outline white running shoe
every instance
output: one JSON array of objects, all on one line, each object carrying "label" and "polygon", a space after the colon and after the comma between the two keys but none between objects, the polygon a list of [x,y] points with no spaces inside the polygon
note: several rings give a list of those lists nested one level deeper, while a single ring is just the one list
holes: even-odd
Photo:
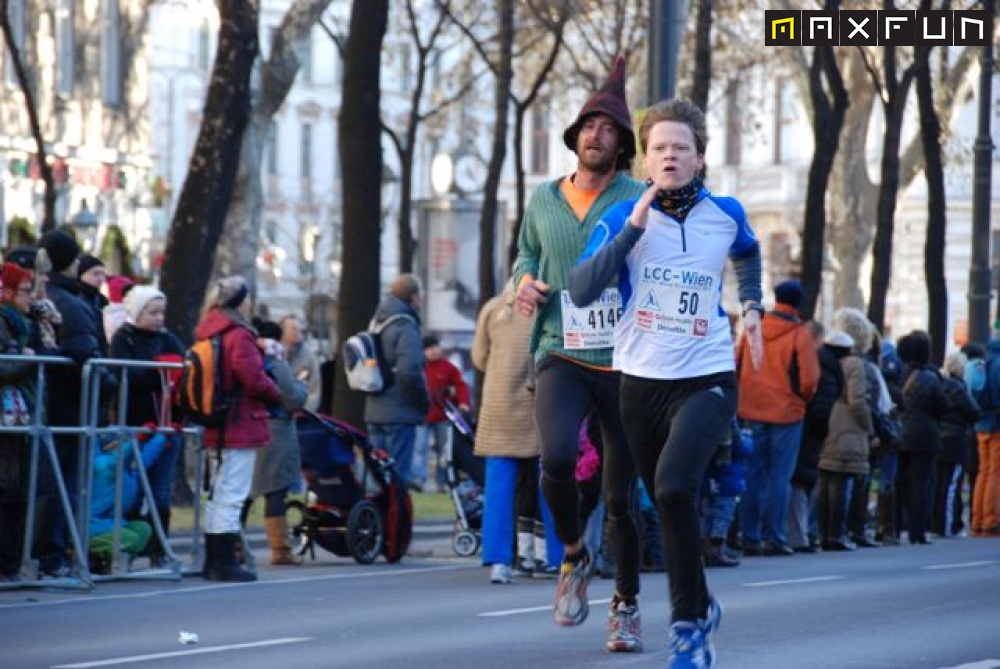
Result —
[{"label": "white running shoe", "polygon": [[494,584],[508,584],[512,582],[513,578],[513,572],[510,566],[505,564],[492,564],[490,582]]}]

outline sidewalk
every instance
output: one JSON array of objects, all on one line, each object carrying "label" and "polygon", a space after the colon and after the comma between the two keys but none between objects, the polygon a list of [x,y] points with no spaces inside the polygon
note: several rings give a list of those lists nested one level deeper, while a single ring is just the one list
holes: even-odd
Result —
[{"label": "sidewalk", "polygon": [[[420,520],[414,524],[410,552],[414,557],[433,557],[437,558],[452,557],[457,557],[450,546],[455,526],[454,520],[446,519]],[[247,528],[245,535],[248,544],[255,553],[259,551],[266,552],[268,548],[266,535],[262,527],[255,526]],[[171,544],[175,551],[186,551],[190,545],[191,539],[190,534],[182,533],[171,537]]]}]

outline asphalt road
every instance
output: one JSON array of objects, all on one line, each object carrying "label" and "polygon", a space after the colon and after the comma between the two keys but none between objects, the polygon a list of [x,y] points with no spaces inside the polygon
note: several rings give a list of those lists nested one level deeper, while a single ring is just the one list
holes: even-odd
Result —
[{"label": "asphalt road", "polygon": [[[327,554],[299,568],[261,568],[261,580],[251,584],[213,584],[191,576],[179,582],[125,581],[102,583],[89,592],[32,590],[0,591],[0,668],[129,666],[264,669],[320,667],[395,668],[663,667],[666,661],[666,580],[662,574],[644,574],[642,597],[646,653],[616,656],[603,651],[604,623],[612,582],[598,579],[590,584],[591,617],[579,628],[558,628],[550,618],[554,580],[522,580],[506,586],[489,585],[487,569],[451,555],[448,538],[434,535],[416,540],[413,556],[399,564],[362,566]],[[718,668],[848,668],[899,669],[936,668],[991,669],[1000,667],[1000,539],[953,539],[926,546],[874,549],[856,553],[746,559],[740,568],[709,571],[710,585],[726,609],[717,638]],[[197,644],[179,644],[181,631],[198,634]]]}]

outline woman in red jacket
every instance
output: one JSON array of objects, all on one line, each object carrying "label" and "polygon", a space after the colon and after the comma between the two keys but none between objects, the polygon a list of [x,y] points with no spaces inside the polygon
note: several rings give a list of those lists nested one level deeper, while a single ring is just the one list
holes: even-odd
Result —
[{"label": "woman in red jacket", "polygon": [[244,501],[249,496],[255,463],[256,449],[270,444],[268,406],[280,403],[280,392],[275,383],[265,372],[264,357],[249,319],[251,307],[246,282],[242,277],[234,276],[221,279],[210,291],[203,317],[196,329],[196,338],[200,340],[221,336],[223,355],[223,386],[230,399],[230,408],[223,428],[206,428],[204,435],[204,447],[215,465],[205,515],[206,558],[202,574],[206,580],[231,581],[256,581],[256,574],[239,567],[236,551],[241,544],[240,512]]}]

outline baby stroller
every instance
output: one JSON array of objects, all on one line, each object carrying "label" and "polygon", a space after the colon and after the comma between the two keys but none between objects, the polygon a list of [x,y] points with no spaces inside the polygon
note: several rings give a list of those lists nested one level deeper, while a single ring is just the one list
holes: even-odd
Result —
[{"label": "baby stroller", "polygon": [[306,503],[295,501],[288,503],[288,525],[294,537],[302,543],[298,555],[309,553],[314,560],[316,544],[337,556],[352,556],[359,564],[371,564],[382,554],[390,564],[399,561],[408,549],[412,534],[412,502],[404,486],[398,483],[392,459],[387,453],[371,446],[364,433],[329,416],[306,412],[296,418],[303,474],[307,487]]},{"label": "baby stroller", "polygon": [[485,476],[483,459],[474,455],[474,431],[467,419],[449,398],[440,399],[440,405],[453,429],[452,439],[442,452],[446,481],[456,511],[455,532],[452,543],[453,550],[458,556],[469,557],[476,554],[481,544],[480,532],[482,525],[483,509],[482,492]]}]

